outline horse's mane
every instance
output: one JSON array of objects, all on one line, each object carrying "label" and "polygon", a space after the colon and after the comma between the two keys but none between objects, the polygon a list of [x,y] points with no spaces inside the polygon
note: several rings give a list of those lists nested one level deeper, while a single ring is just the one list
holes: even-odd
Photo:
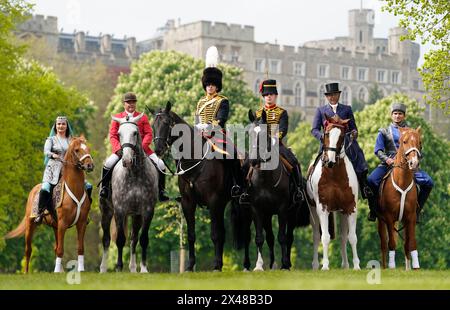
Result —
[{"label": "horse's mane", "polygon": [[169,113],[170,117],[174,120],[176,124],[185,124],[192,128],[193,127],[189,124],[182,118],[177,114],[175,112],[171,111]]}]

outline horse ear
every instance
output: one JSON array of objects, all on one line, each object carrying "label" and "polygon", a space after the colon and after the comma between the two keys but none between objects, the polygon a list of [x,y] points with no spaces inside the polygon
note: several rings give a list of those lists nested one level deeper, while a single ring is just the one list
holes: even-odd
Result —
[{"label": "horse ear", "polygon": [[420,125],[416,130],[419,135],[423,134],[422,133],[422,129]]},{"label": "horse ear", "polygon": [[170,111],[172,107],[172,105],[170,101],[168,101],[166,105],[165,111],[167,112],[171,112]]},{"label": "horse ear", "polygon": [[325,117],[327,122],[329,123],[333,120],[332,119],[329,115],[325,113]]},{"label": "horse ear", "polygon": [[350,120],[351,119],[344,119],[346,120],[342,120],[342,124],[347,125]]},{"label": "horse ear", "polygon": [[152,115],[156,114],[155,113],[155,110],[151,108],[147,105],[145,105],[145,108],[148,113]]},{"label": "horse ear", "polygon": [[262,113],[261,118],[261,122],[262,124],[266,124],[267,122],[267,115],[265,110],[263,110]]},{"label": "horse ear", "polygon": [[250,122],[254,123],[253,122],[255,121],[256,117],[255,113],[250,109],[249,108],[248,115]]}]

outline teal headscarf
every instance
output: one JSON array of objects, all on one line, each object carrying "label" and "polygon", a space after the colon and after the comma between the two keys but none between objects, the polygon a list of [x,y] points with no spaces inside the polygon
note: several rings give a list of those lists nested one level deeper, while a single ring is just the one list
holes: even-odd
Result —
[{"label": "teal headscarf", "polygon": [[[51,128],[48,138],[50,138],[56,135],[56,123],[59,121],[65,120],[67,124],[66,137],[71,137],[73,134],[73,130],[66,116],[58,116],[55,121],[55,122]],[[49,158],[48,156],[44,156],[44,166],[46,166],[49,160]]]}]

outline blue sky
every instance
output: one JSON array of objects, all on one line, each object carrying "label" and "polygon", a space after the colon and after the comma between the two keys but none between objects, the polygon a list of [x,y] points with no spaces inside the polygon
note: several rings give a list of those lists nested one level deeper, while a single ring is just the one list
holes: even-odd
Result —
[{"label": "blue sky", "polygon": [[[181,23],[187,23],[202,20],[250,25],[255,26],[255,39],[259,42],[275,42],[286,45],[300,45],[307,41],[348,35],[348,10],[361,8],[361,0],[248,0],[207,1],[203,0],[169,0],[155,1],[133,0],[122,1],[92,0],[30,0],[35,4],[35,13],[39,14],[57,16],[60,28],[65,32],[72,32],[76,30],[88,31],[93,35],[104,33],[114,34],[114,37],[133,36],[139,41],[152,37],[158,27],[163,26],[168,19],[180,19]],[[375,37],[388,37],[388,29],[397,25],[399,19],[388,13],[381,12],[382,0],[362,0],[362,7],[375,10],[375,24],[374,33]],[[422,54],[426,49],[422,47]]]}]

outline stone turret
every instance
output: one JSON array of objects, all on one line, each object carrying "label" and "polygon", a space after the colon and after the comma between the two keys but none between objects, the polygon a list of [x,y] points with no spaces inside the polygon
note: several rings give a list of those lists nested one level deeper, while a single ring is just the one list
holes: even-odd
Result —
[{"label": "stone turret", "polygon": [[358,50],[365,50],[370,49],[373,41],[374,17],[374,11],[370,9],[357,9],[349,11],[349,34],[352,39],[354,43],[354,48]]}]

